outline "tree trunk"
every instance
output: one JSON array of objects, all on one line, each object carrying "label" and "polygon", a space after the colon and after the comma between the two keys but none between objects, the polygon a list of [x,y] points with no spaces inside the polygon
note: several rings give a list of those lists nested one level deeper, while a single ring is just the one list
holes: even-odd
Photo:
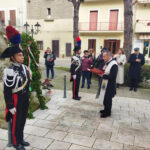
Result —
[{"label": "tree trunk", "polygon": [[73,21],[74,21],[73,31],[74,45],[74,46],[78,44],[76,42],[76,37],[79,36],[78,24],[79,22],[79,8],[77,4],[74,4],[74,17]]},{"label": "tree trunk", "polygon": [[8,47],[7,43],[5,37],[4,39],[5,29],[3,27],[2,23],[0,21],[0,56],[1,54],[4,50],[5,49]]},{"label": "tree trunk", "polygon": [[130,0],[124,0],[124,49],[127,59],[128,59],[131,53],[132,49],[132,44],[133,28],[133,14],[132,5],[132,1]]}]

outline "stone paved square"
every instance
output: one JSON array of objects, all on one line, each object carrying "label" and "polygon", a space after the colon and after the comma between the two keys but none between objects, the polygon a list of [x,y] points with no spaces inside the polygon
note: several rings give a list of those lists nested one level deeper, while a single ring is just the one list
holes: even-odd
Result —
[{"label": "stone paved square", "polygon": [[71,145],[71,143],[68,143],[59,141],[55,141],[46,149],[51,150],[60,150],[58,149],[62,150],[61,149],[65,150],[69,149],[69,148]]},{"label": "stone paved square", "polygon": [[[35,119],[31,120],[27,120],[27,123],[25,127],[25,140],[29,141],[31,145],[27,150],[57,149],[62,148],[68,150],[79,149],[77,150],[86,149],[93,150],[100,149],[105,150],[103,149],[133,150],[138,149],[144,150],[150,149],[150,117],[147,115],[150,115],[150,102],[146,100],[135,99],[133,98],[115,97],[113,101],[112,116],[104,119],[100,118],[99,110],[104,108],[99,104],[99,100],[95,98],[95,94],[81,93],[82,99],[81,101],[73,101],[71,95],[71,91],[67,91],[67,99],[62,98],[63,96],[63,91],[59,90],[52,90],[53,93],[51,97],[51,101],[47,103],[48,109],[46,110],[38,110],[34,113]],[[6,147],[8,135],[7,130],[0,129],[0,146],[5,148]],[[146,109],[140,109],[140,106],[144,108]],[[10,148],[6,148],[7,149],[10,150]]]}]

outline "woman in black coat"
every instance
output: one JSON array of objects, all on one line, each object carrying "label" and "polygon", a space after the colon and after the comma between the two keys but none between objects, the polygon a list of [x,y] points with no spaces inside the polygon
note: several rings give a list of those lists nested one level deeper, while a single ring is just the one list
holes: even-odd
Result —
[{"label": "woman in black coat", "polygon": [[144,55],[140,53],[139,52],[139,48],[135,48],[134,51],[135,51],[134,53],[130,55],[128,63],[129,61],[130,65],[129,69],[130,85],[130,91],[134,90],[136,93],[138,85],[138,84],[140,77],[142,67],[145,63]]}]

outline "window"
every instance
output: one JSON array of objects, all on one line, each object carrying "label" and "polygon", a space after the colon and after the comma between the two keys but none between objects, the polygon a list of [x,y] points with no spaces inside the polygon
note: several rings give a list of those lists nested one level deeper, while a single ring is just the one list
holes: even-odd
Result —
[{"label": "window", "polygon": [[5,12],[4,11],[0,11],[0,20],[3,25],[5,25]]},{"label": "window", "polygon": [[41,50],[43,50],[43,41],[37,41],[38,48]]},{"label": "window", "polygon": [[98,15],[98,11],[90,11],[90,24],[89,28],[90,26],[90,31],[97,31],[97,25]]},{"label": "window", "polygon": [[119,10],[110,10],[110,15],[109,26],[109,30],[112,31],[117,30],[118,26],[118,16]]},{"label": "window", "polygon": [[14,10],[10,10],[10,20],[9,25],[16,26],[16,11]]},{"label": "window", "polygon": [[48,15],[51,15],[51,8],[47,8],[47,11]]}]

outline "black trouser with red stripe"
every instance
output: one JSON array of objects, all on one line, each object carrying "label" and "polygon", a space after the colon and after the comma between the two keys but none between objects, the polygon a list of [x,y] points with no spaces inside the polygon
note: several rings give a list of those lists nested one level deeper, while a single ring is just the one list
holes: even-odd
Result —
[{"label": "black trouser with red stripe", "polygon": [[22,143],[24,135],[24,127],[25,125],[28,112],[29,100],[29,94],[27,93],[22,93],[22,91],[20,92],[16,93],[18,94],[13,94],[13,98],[16,109],[16,112],[14,116],[13,114],[12,125],[12,135],[13,143],[15,146]]},{"label": "black trouser with red stripe", "polygon": [[79,95],[78,96],[79,91],[80,81],[81,77],[81,73],[78,73],[75,80],[73,80],[73,88],[72,86],[73,90],[73,97],[74,99],[78,97]]}]

